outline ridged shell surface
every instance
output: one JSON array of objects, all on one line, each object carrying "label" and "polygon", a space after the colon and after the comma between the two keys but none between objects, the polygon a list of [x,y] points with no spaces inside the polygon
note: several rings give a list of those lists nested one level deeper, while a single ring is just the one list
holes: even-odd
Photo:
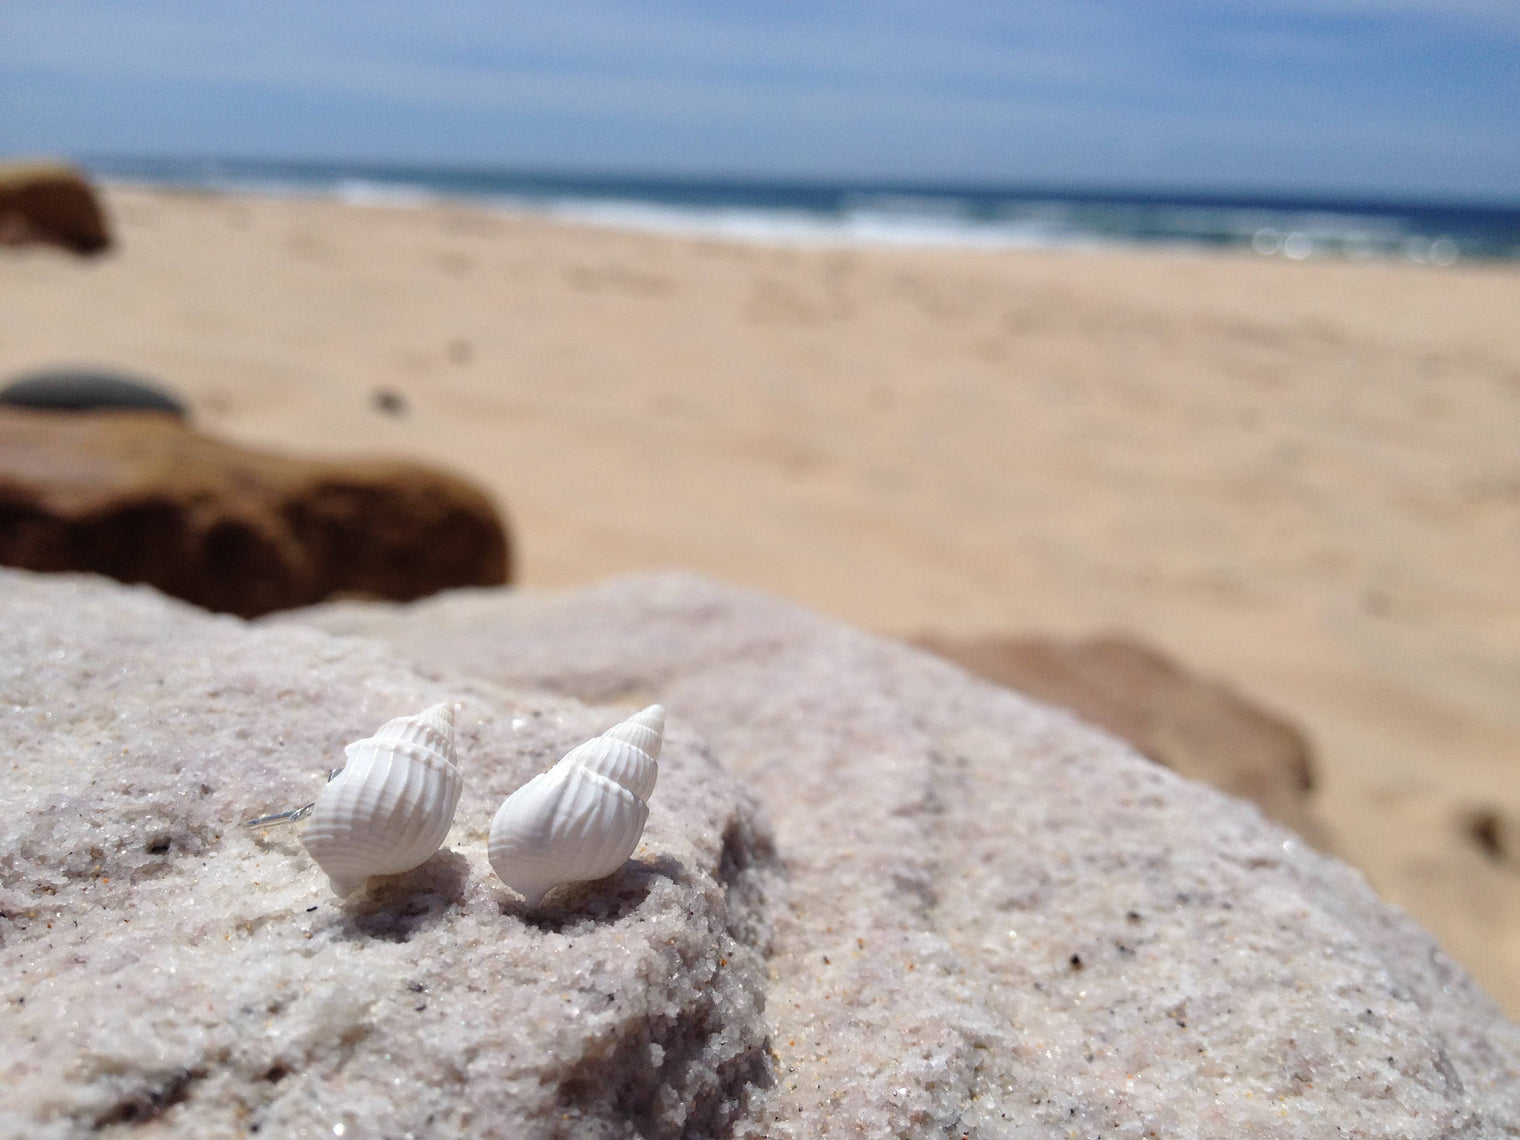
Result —
[{"label": "ridged shell surface", "polygon": [[328,875],[333,891],[342,898],[354,893],[372,875],[398,874],[421,865],[439,849],[450,830],[461,791],[461,779],[455,760],[452,706],[440,703],[416,715],[400,717],[385,723],[374,735],[346,746],[347,762],[341,773],[325,786],[314,805],[302,839],[309,853]]},{"label": "ridged shell surface", "polygon": [[496,873],[534,907],[556,884],[600,879],[621,867],[637,847],[648,816],[647,800],[656,784],[664,726],[664,708],[656,704],[571,751],[552,768],[530,780],[505,800],[491,822],[489,859]]}]

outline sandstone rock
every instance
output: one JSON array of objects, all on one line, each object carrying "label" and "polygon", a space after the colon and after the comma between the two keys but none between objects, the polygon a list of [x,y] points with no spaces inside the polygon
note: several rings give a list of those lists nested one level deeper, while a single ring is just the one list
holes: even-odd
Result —
[{"label": "sandstone rock", "polygon": [[39,242],[57,245],[81,254],[97,253],[111,244],[103,212],[91,187],[79,172],[67,164],[51,162],[0,163],[0,246]]},{"label": "sandstone rock", "polygon": [[[752,801],[677,718],[669,726],[645,839],[630,865],[602,882],[563,889],[528,916],[486,865],[485,827],[505,794],[575,744],[627,714],[420,672],[388,660],[384,647],[297,630],[260,630],[103,580],[0,571],[0,725],[6,744],[0,801],[0,1136],[44,1140],[143,1127],[153,1136],[548,1137],[722,1135],[750,1117],[772,1073],[763,1012],[766,949],[778,864]],[[243,818],[311,799],[348,741],[440,699],[459,700],[458,743],[466,785],[449,843],[426,865],[340,904],[290,828],[243,829]]]},{"label": "sandstone rock", "polygon": [[204,607],[249,616],[306,604],[340,593],[407,599],[459,585],[497,584],[508,580],[508,551],[505,531],[486,495],[463,481],[417,465],[387,462],[318,463],[253,452],[195,433],[169,416],[141,413],[62,413],[0,408],[0,563],[38,571],[84,570],[151,585]]},{"label": "sandstone rock", "polygon": [[[755,596],[680,575],[625,580],[559,599],[475,590],[406,607],[337,604],[252,627],[96,579],[0,572],[0,726],[9,747],[0,790],[0,1135],[51,1138],[146,1123],[155,1135],[766,1136],[1507,1137],[1520,1128],[1520,1035],[1411,922],[1377,900],[1354,873],[1298,843],[1248,806],[1147,763],[1113,739],[932,658]],[[486,869],[484,835],[491,811],[509,789],[620,714],[535,691],[542,687],[665,700],[672,719],[645,844],[621,873],[563,894],[540,916],[526,915]],[[457,699],[466,792],[449,845],[425,866],[339,905],[289,829],[240,829],[239,819],[309,798],[345,742],[437,699]],[[774,842],[751,796],[724,771],[743,773],[774,813]],[[381,635],[388,641],[337,639],[301,623]]]},{"label": "sandstone rock", "polygon": [[121,372],[94,368],[67,367],[42,370],[17,378],[0,389],[0,404],[43,410],[66,411],[157,411],[183,419],[188,415],[184,404],[156,384]]},{"label": "sandstone rock", "polygon": [[1508,1137],[1520,1128],[1520,1033],[1419,928],[1373,895],[1358,874],[1262,819],[1256,808],[1180,778],[1063,713],[970,678],[949,664],[758,597],[681,575],[622,580],[562,597],[469,590],[404,607],[341,603],[274,619],[385,639],[394,652],[435,669],[457,669],[505,684],[636,703],[655,698],[706,734],[716,759],[754,788],[769,811],[788,881],[760,906],[774,921],[766,1006],[774,1084],[733,1131],[753,1136],[1190,1137]]},{"label": "sandstone rock", "polygon": [[1153,648],[1118,636],[1071,643],[1043,637],[922,637],[915,642],[980,676],[1076,712],[1080,717],[1125,739],[1142,754],[1180,774],[1257,803],[1266,814],[1323,845],[1323,832],[1307,810],[1313,778],[1309,744],[1297,727],[1220,685],[1193,676]]}]

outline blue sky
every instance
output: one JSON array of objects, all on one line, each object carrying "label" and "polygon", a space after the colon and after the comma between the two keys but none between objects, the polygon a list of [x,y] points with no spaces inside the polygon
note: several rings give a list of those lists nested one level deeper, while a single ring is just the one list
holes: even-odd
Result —
[{"label": "blue sky", "polygon": [[623,172],[1439,195],[1520,200],[1520,4],[1512,0],[1112,0],[902,3],[895,0],[516,3],[318,0],[0,0],[0,153],[95,153],[376,159]]}]

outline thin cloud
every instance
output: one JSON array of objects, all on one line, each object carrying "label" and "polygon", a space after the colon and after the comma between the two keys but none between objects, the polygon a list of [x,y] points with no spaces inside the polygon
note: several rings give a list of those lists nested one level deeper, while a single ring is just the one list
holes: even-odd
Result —
[{"label": "thin cloud", "polygon": [[[1390,187],[1446,187],[1448,192],[1503,193],[1520,184],[1520,95],[1512,81],[1520,19],[1501,5],[1410,0],[1283,0],[1080,4],[855,2],[814,5],[644,3],[456,4],[445,9],[388,0],[362,5],[145,0],[130,9],[100,1],[11,0],[0,19],[0,99],[28,114],[0,116],[0,147],[45,146],[81,147],[114,138],[118,149],[352,156],[747,173],[997,180],[1201,182],[1291,186],[1373,179]],[[81,102],[89,97],[102,107],[92,125]]]}]

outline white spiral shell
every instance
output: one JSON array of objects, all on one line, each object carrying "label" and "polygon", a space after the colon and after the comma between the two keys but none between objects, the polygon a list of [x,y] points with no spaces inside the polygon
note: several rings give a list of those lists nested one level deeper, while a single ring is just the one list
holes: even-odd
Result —
[{"label": "white spiral shell", "polygon": [[534,906],[557,884],[600,879],[617,870],[636,849],[648,816],[647,801],[655,787],[665,719],[663,706],[653,705],[571,751],[549,770],[534,777],[506,799],[493,817],[489,838],[489,862],[499,877]]},{"label": "white spiral shell", "polygon": [[461,791],[461,777],[455,762],[453,708],[442,702],[418,714],[396,718],[381,726],[374,735],[346,746],[347,764],[324,788],[313,806],[301,841],[328,877],[334,893],[344,898],[360,888],[370,876],[401,873],[421,865],[440,848],[451,826]]}]

